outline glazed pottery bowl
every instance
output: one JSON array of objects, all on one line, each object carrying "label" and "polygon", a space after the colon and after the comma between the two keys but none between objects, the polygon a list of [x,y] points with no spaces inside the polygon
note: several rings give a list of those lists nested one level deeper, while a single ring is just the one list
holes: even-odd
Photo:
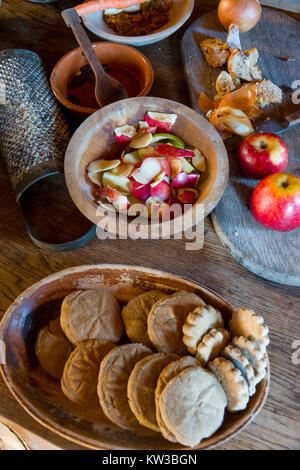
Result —
[{"label": "glazed pottery bowl", "polygon": [[[134,48],[126,45],[106,42],[98,42],[93,44],[96,53],[101,63],[116,71],[121,72],[126,76],[127,85],[129,86],[128,90],[128,95],[135,93],[133,96],[144,96],[148,94],[152,86],[154,78],[154,74],[152,66],[148,59],[140,52]],[[79,72],[81,67],[87,65],[87,61],[80,48],[76,48],[66,54],[57,62],[51,74],[50,80],[51,88],[59,102],[72,111],[85,117],[97,111],[97,108],[86,107],[72,102],[68,95],[68,90],[73,76]]]}]

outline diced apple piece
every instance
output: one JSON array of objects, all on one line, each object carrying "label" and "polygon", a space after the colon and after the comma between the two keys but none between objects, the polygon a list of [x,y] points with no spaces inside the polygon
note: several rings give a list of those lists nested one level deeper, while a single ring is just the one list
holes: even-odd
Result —
[{"label": "diced apple piece", "polygon": [[103,185],[106,186],[106,185],[123,193],[128,194],[130,193],[130,182],[129,178],[123,176],[113,175],[115,174],[109,172],[105,172],[103,175]]},{"label": "diced apple piece", "polygon": [[147,123],[151,126],[156,126],[158,131],[161,131],[170,132],[177,118],[177,114],[171,114],[152,112],[147,112],[144,118]]},{"label": "diced apple piece", "polygon": [[172,187],[175,189],[183,188],[188,186],[188,182],[189,182],[188,178],[188,174],[183,171],[181,172],[179,172],[172,181]]},{"label": "diced apple piece", "polygon": [[166,176],[171,177],[171,165],[169,159],[165,157],[154,157],[159,161],[161,168],[161,170],[165,172]]},{"label": "diced apple piece", "polygon": [[100,190],[99,193],[99,197],[105,199],[109,202],[114,206],[116,210],[120,212],[125,211],[130,207],[130,204],[126,196],[122,194],[117,190],[114,189],[109,186],[106,186]]},{"label": "diced apple piece", "polygon": [[195,168],[199,171],[201,172],[205,172],[206,170],[206,161],[204,155],[199,150],[195,148],[194,151],[195,155],[192,159],[192,163]]},{"label": "diced apple piece", "polygon": [[122,162],[126,163],[127,164],[134,164],[138,163],[142,161],[142,159],[137,151],[133,151],[135,152],[126,153],[122,158]]},{"label": "diced apple piece", "polygon": [[146,147],[151,144],[152,140],[152,134],[150,133],[147,133],[143,134],[134,138],[130,143],[130,147],[136,149],[142,148]]},{"label": "diced apple piece", "polygon": [[135,135],[137,132],[135,128],[135,127],[129,125],[125,125],[114,129],[114,137],[117,142],[124,144],[128,143]]},{"label": "diced apple piece", "polygon": [[116,168],[121,162],[122,161],[118,159],[112,160],[99,159],[89,163],[87,167],[88,172],[92,172],[93,173],[107,171],[111,169]]},{"label": "diced apple piece", "polygon": [[164,171],[160,171],[162,172],[156,177],[155,178],[153,182],[151,183],[151,187],[153,187],[157,185],[162,181],[164,180],[165,181],[168,183],[170,183],[170,179],[166,174]]},{"label": "diced apple piece", "polygon": [[157,128],[152,126],[152,127],[145,121],[139,121],[139,131],[140,131],[148,133],[152,133],[152,134],[156,132]]},{"label": "diced apple piece", "polygon": [[177,197],[182,203],[187,204],[189,203],[190,204],[194,203],[198,197],[198,191],[194,190],[196,189],[187,188],[183,188],[178,190],[178,193]]},{"label": "diced apple piece", "polygon": [[185,171],[187,173],[191,173],[195,171],[195,169],[184,156],[183,158],[181,158],[182,163],[182,167],[183,171]]},{"label": "diced apple piece", "polygon": [[157,158],[151,157],[149,157],[144,159],[140,167],[138,172],[134,174],[134,179],[138,182],[142,184],[146,184],[151,182],[157,175],[161,173],[161,166]]},{"label": "diced apple piece", "polygon": [[154,186],[151,185],[150,194],[151,197],[155,197],[159,199],[164,202],[168,201],[170,199],[171,195],[171,188],[169,184],[164,180],[163,179],[160,183]]},{"label": "diced apple piece", "polygon": [[102,186],[102,174],[101,172],[93,173],[88,171],[87,173],[88,175],[89,180],[97,186],[100,187]]},{"label": "diced apple piece", "polygon": [[168,133],[158,133],[153,135],[153,143],[162,140],[168,140],[172,142],[174,146],[184,149],[185,147],[185,143],[178,137],[172,134]]},{"label": "diced apple piece", "polygon": [[182,160],[184,159],[180,158],[169,158],[169,162],[171,167],[171,180],[173,180],[176,176],[176,175],[182,171],[183,171]]},{"label": "diced apple piece", "polygon": [[186,149],[182,149],[168,144],[165,144],[161,143],[163,144],[159,144],[155,147],[155,151],[159,154],[163,156],[170,157],[193,157],[195,156],[194,152]]},{"label": "diced apple piece", "polygon": [[151,196],[145,201],[146,207],[147,207],[149,216],[153,217],[154,218],[160,218],[162,217],[164,213],[169,212],[169,205],[158,198],[153,196]]},{"label": "diced apple piece", "polygon": [[153,146],[147,146],[149,147],[141,148],[137,150],[140,157],[142,159],[146,158],[150,156],[155,156],[153,155],[159,156],[155,150],[155,147]]},{"label": "diced apple piece", "polygon": [[120,176],[128,177],[131,173],[134,167],[134,164],[121,163],[118,167],[112,169],[111,172],[113,174]]},{"label": "diced apple piece", "polygon": [[131,180],[130,185],[130,192],[132,196],[141,201],[146,201],[150,195],[150,184],[141,184],[133,180]]}]

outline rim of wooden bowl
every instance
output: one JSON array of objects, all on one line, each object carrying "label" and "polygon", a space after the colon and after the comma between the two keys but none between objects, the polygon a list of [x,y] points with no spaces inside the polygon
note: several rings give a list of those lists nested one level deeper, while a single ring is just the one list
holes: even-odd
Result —
[{"label": "rim of wooden bowl", "polygon": [[[77,289],[99,287],[103,281],[103,275],[109,270],[116,272],[116,280],[120,279],[120,285],[127,286],[126,293],[131,279],[131,286],[135,286],[137,281],[144,282],[143,289],[159,288],[167,290],[186,290],[197,293],[220,309],[225,317],[229,318],[235,308],[213,291],[191,280],[165,272],[142,267],[122,265],[111,265],[86,265],[65,269],[50,275],[34,284],[21,293],[7,310],[0,323],[0,346],[5,344],[5,336],[12,321],[16,321],[16,312],[22,303],[30,302],[31,310],[38,306],[31,304],[34,293],[39,293],[42,287],[44,294],[55,281],[59,283],[61,293],[66,289],[63,282],[73,282]],[[6,363],[0,355],[0,369],[4,380],[14,397],[31,416],[42,425],[64,438],[88,448],[95,449],[118,449],[122,450],[129,449],[152,449],[175,450],[189,448],[163,440],[160,443],[148,446],[140,443],[117,445],[98,438],[93,438],[66,428],[63,424],[59,424],[52,419],[50,412],[47,416],[43,410],[39,410],[31,402],[26,393],[25,387],[20,387],[14,378],[12,366]],[[221,428],[209,438],[203,440],[194,450],[201,449],[210,449],[225,442],[234,436],[253,420],[263,406],[269,390],[270,374],[269,361],[268,361],[266,378],[258,385],[255,395],[250,400],[247,409],[240,413],[235,413],[236,420],[226,425],[226,429]],[[37,301],[39,306],[45,302],[39,297]],[[14,348],[18,347],[14,343]]]},{"label": "rim of wooden bowl", "polygon": [[[185,224],[182,223],[183,216],[174,217],[174,234],[183,232],[182,227],[186,230],[199,223],[212,211],[224,193],[227,184],[229,172],[228,154],[224,144],[219,134],[209,122],[194,110],[178,102],[158,97],[134,97],[113,103],[99,110],[87,118],[74,133],[67,148],[64,163],[66,182],[71,198],[80,211],[90,220],[97,225],[99,218],[96,213],[99,206],[91,199],[91,187],[86,178],[86,165],[97,157],[89,159],[90,148],[93,136],[100,129],[105,128],[105,125],[109,126],[114,116],[118,123],[117,125],[121,125],[120,115],[127,121],[134,120],[137,115],[137,109],[141,110],[139,119],[142,119],[146,111],[154,110],[167,113],[176,113],[181,119],[194,124],[192,135],[199,133],[197,141],[189,141],[189,145],[197,146],[200,133],[202,138],[202,144],[213,153],[217,164],[217,169],[211,168],[209,174],[210,186],[203,191],[191,209],[185,210]],[[196,204],[204,204],[204,212],[196,210]],[[160,230],[164,223],[160,222],[150,226]],[[84,161],[85,168],[80,164]],[[102,132],[107,135],[107,129]],[[153,228],[153,233],[157,233]],[[187,125],[184,131],[186,133]]]}]

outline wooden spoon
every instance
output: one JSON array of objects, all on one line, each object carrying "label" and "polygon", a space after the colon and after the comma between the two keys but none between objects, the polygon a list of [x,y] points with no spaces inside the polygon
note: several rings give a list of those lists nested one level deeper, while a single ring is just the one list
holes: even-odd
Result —
[{"label": "wooden spoon", "polygon": [[124,99],[128,97],[126,91],[119,81],[113,78],[105,72],[86,33],[81,24],[81,19],[74,7],[62,12],[62,15],[68,27],[70,26],[86,58],[94,73],[96,81],[95,86],[95,97],[100,107],[102,107],[116,101]]}]

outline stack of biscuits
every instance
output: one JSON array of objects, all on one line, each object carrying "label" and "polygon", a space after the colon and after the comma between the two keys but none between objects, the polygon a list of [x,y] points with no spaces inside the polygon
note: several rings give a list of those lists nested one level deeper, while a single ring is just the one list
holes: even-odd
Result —
[{"label": "stack of biscuits", "polygon": [[53,377],[61,381],[61,389],[66,397],[79,406],[100,407],[110,421],[121,428],[132,432],[150,436],[159,431],[167,440],[194,447],[217,431],[223,423],[225,411],[234,412],[246,408],[250,396],[255,393],[255,386],[265,377],[267,364],[266,347],[268,343],[268,329],[264,323],[262,317],[247,309],[237,309],[229,323],[229,329],[225,329],[224,320],[220,312],[212,306],[207,304],[196,294],[184,291],[168,294],[158,290],[147,291],[133,298],[122,307],[110,291],[103,289],[76,290],[63,299],[60,315],[39,331],[35,345],[36,355],[43,369]]}]

